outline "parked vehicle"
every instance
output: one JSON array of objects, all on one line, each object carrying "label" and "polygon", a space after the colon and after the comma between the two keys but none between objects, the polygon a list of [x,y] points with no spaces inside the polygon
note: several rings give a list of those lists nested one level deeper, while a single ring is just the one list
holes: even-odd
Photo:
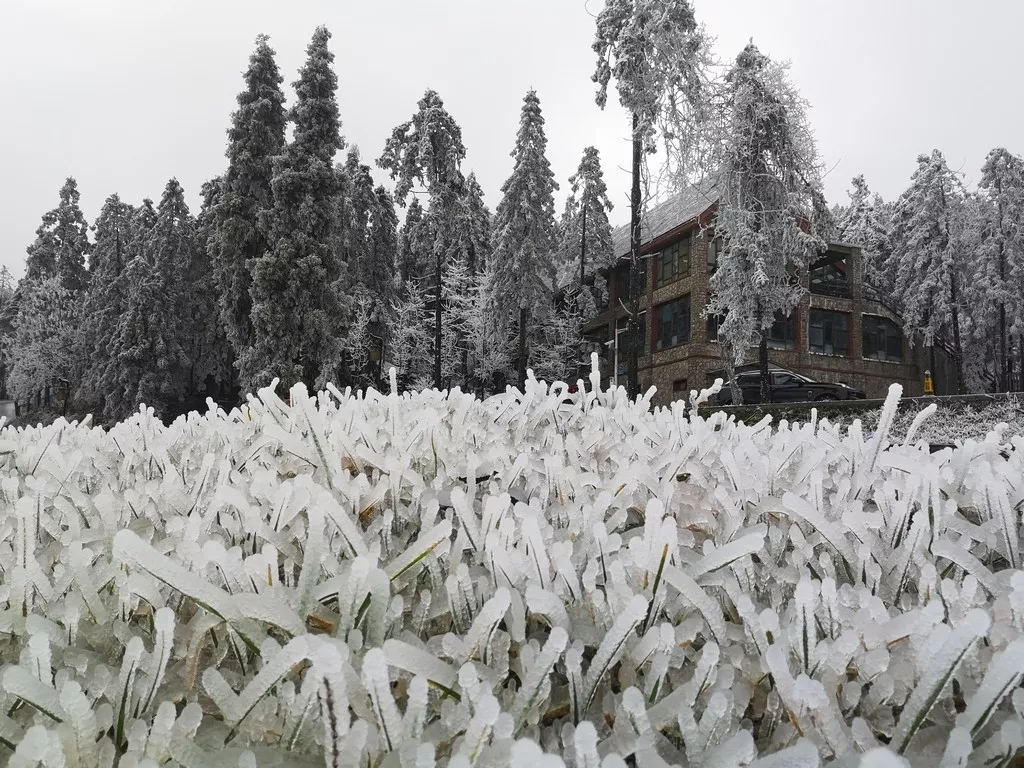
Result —
[{"label": "parked vehicle", "polygon": [[[840,401],[866,398],[863,391],[841,383],[828,383],[816,381],[808,377],[788,370],[774,368],[769,372],[772,403],[824,401]],[[755,370],[741,373],[736,377],[743,396],[743,404],[755,404],[761,402],[761,387],[760,372]],[[718,405],[732,405],[732,396],[730,386],[726,384],[718,395]]]}]

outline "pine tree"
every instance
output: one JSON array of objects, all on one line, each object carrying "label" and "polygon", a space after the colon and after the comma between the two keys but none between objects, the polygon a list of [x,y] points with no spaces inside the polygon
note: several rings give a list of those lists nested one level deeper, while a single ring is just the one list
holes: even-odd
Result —
[{"label": "pine tree", "polygon": [[7,352],[11,362],[8,383],[11,393],[19,400],[30,400],[46,393],[61,380],[71,383],[75,370],[75,350],[77,343],[81,305],[80,295],[64,285],[59,276],[55,274],[43,279],[24,279],[17,314]]},{"label": "pine tree", "polygon": [[[282,153],[285,143],[286,116],[280,74],[266,36],[260,35],[244,76],[246,87],[237,97],[238,109],[232,114],[227,152],[228,164],[217,204],[213,211],[213,231],[209,244],[217,286],[220,317],[238,366],[244,360],[252,361],[251,347],[254,343],[252,325],[251,272],[255,264],[271,247],[267,218],[273,205],[273,159]],[[254,371],[239,368],[241,381],[251,382]]]},{"label": "pine tree", "polygon": [[369,277],[370,222],[371,213],[376,203],[373,181],[369,166],[361,163],[359,149],[352,146],[347,153],[345,163],[338,169],[341,188],[339,196],[339,257],[347,267],[347,273],[356,285],[365,286]]},{"label": "pine tree", "polygon": [[862,253],[862,281],[872,288],[888,293],[889,282],[885,277],[885,269],[891,255],[892,247],[889,239],[891,222],[888,208],[878,195],[872,195],[863,174],[852,179],[852,188],[848,193],[850,203],[835,214],[835,237],[841,242],[860,246]]},{"label": "pine tree", "polygon": [[466,153],[459,126],[445,109],[441,98],[435,91],[428,90],[418,104],[412,119],[396,127],[377,162],[379,167],[388,170],[396,183],[395,196],[399,204],[404,206],[413,186],[418,182],[426,187],[430,199],[429,212],[432,228],[431,264],[433,273],[432,307],[434,315],[433,340],[433,386],[439,390],[442,386],[444,291],[445,273],[451,258],[457,218],[464,199],[466,181],[460,168]]},{"label": "pine tree", "polygon": [[136,217],[137,228],[133,245],[134,255],[123,274],[129,290],[125,310],[121,315],[113,341],[112,387],[104,411],[108,418],[124,419],[142,403],[153,408],[159,416],[169,415],[189,390],[189,358],[185,348],[192,318],[189,276],[197,247],[195,223],[184,200],[184,191],[176,179],[171,179],[166,186],[150,228],[148,219],[151,208],[148,200]]},{"label": "pine tree", "polygon": [[554,260],[556,231],[553,193],[558,187],[545,153],[547,142],[544,132],[544,121],[536,92],[531,90],[525,96],[513,157],[513,171],[502,187],[503,195],[495,214],[493,259],[495,264],[493,295],[500,325],[507,330],[515,328],[518,335],[517,370],[520,387],[525,382],[528,357],[528,339],[542,324],[551,310],[556,278]]},{"label": "pine tree", "polygon": [[560,286],[576,285],[582,313],[590,317],[595,313],[599,302],[605,298],[604,282],[600,275],[600,270],[611,265],[617,255],[613,253],[612,232],[607,213],[614,207],[608,198],[597,148],[587,147],[576,173],[569,178],[570,188],[560,226],[560,273],[558,282]]},{"label": "pine tree", "polygon": [[470,275],[479,276],[484,272],[490,258],[492,243],[492,216],[484,200],[483,191],[473,171],[467,177],[463,203],[457,221],[460,249]]},{"label": "pine tree", "polygon": [[955,219],[961,215],[966,193],[959,178],[949,169],[941,152],[935,149],[930,155],[921,155],[909,188],[901,196],[895,206],[893,233],[894,296],[900,305],[907,335],[920,332],[934,356],[934,343],[951,333],[958,392],[964,386],[960,307],[966,254],[961,251],[955,232]]},{"label": "pine tree", "polygon": [[[789,314],[798,302],[804,290],[794,275],[826,246],[821,234],[830,219],[821,190],[821,170],[811,129],[806,118],[805,105],[788,79],[786,67],[775,63],[750,43],[738,56],[726,79],[728,107],[718,139],[717,178],[719,204],[712,224],[716,234],[724,238],[717,269],[709,284],[712,292],[706,314],[725,315],[718,332],[738,364],[753,346],[759,347],[762,403],[771,401],[768,372],[767,335],[777,313]],[[741,398],[734,386],[735,402]]]},{"label": "pine tree", "polygon": [[640,332],[639,324],[641,223],[642,207],[641,178],[645,155],[653,152],[659,131],[666,144],[666,157],[677,177],[686,178],[697,164],[701,127],[707,118],[703,83],[709,60],[709,40],[697,23],[690,0],[608,0],[596,20],[596,36],[592,47],[599,59],[592,79],[599,85],[595,103],[603,109],[607,103],[608,85],[615,78],[620,102],[632,118],[631,252],[627,376],[627,390],[634,399],[639,393],[638,361]]},{"label": "pine tree", "polygon": [[[1020,341],[1024,336],[1024,224],[1024,159],[1002,148],[996,148],[989,153],[983,166],[979,189],[987,204],[982,209],[985,228],[988,234],[976,254],[975,270],[985,270],[982,279],[973,279],[970,284],[984,294],[977,299],[986,299],[995,306],[998,338],[998,385],[1001,392],[1011,389],[1014,377],[1013,335]],[[979,307],[977,300],[969,303],[971,307]]]},{"label": "pine tree", "polygon": [[411,280],[422,278],[428,274],[433,239],[430,233],[430,224],[418,199],[414,197],[406,211],[405,219],[400,233],[398,266],[400,278],[403,285]]},{"label": "pine tree", "polygon": [[26,278],[30,280],[42,280],[55,275],[59,277],[62,285],[70,291],[79,291],[87,285],[86,259],[90,250],[88,238],[88,226],[79,205],[80,195],[75,178],[68,177],[60,191],[60,200],[57,207],[44,215],[42,223],[36,232],[37,239],[28,249],[28,257],[26,263]]},{"label": "pine tree", "polygon": [[219,315],[219,294],[212,255],[217,222],[216,212],[225,187],[224,178],[218,177],[204,183],[201,189],[202,207],[195,221],[195,247],[188,251],[189,258],[183,271],[187,312],[183,319],[182,343],[187,362],[187,394],[196,400],[215,393],[217,388],[228,388],[233,380],[234,354],[226,333],[226,327],[216,321]]},{"label": "pine tree", "polygon": [[7,385],[9,373],[9,363],[7,355],[7,349],[10,336],[13,326],[10,312],[15,290],[15,282],[12,275],[6,265],[0,267],[0,400],[8,398]]},{"label": "pine tree", "polygon": [[81,343],[77,358],[81,372],[79,398],[88,404],[94,404],[102,411],[104,399],[110,385],[111,346],[120,318],[126,307],[127,287],[122,277],[130,257],[133,208],[114,194],[106,199],[94,226],[95,241],[90,259],[90,273],[89,290],[83,307]]},{"label": "pine tree", "polygon": [[337,78],[331,66],[334,58],[328,47],[330,32],[320,26],[307,49],[307,60],[295,85],[297,101],[290,114],[295,134],[281,157],[275,159],[273,181],[274,208],[269,217],[274,248],[255,261],[252,284],[254,345],[243,361],[243,369],[252,373],[242,385],[250,392],[278,377],[283,392],[300,380],[318,388],[337,375],[340,366],[347,308],[339,289],[344,274],[334,246],[337,227],[336,198],[339,186],[333,158],[343,148],[336,97]]}]

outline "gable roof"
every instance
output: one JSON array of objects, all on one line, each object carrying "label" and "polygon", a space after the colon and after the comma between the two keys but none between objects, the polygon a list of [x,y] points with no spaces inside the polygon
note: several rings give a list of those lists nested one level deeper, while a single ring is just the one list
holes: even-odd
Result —
[{"label": "gable roof", "polygon": [[[645,245],[683,224],[695,219],[714,205],[718,200],[711,183],[702,185],[689,187],[681,191],[672,193],[668,198],[646,211],[642,217],[642,245]],[[612,234],[613,250],[617,258],[628,257],[630,253],[630,236],[629,225],[625,224],[615,229]]]}]

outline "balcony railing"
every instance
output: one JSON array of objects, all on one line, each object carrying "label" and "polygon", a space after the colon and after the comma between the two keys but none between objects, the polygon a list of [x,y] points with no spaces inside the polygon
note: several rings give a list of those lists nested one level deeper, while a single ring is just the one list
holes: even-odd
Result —
[{"label": "balcony railing", "polygon": [[845,280],[831,280],[827,281],[816,282],[812,281],[810,285],[810,292],[817,295],[821,295],[839,298],[851,298],[851,289],[849,281]]}]

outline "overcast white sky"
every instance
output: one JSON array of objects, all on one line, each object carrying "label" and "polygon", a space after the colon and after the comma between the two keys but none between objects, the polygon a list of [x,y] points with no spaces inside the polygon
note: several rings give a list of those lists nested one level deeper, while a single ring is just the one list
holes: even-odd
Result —
[{"label": "overcast white sky", "polygon": [[[4,108],[0,123],[0,260],[18,276],[42,214],[54,206],[65,176],[77,177],[87,218],[92,222],[104,198],[115,191],[133,204],[148,196],[157,200],[167,179],[176,175],[197,207],[199,184],[223,171],[226,128],[256,34],[269,33],[291,99],[291,87],[314,27],[325,23],[333,33],[343,134],[372,166],[393,126],[409,118],[425,88],[435,88],[463,129],[468,168],[476,171],[493,209],[511,166],[510,155],[523,94],[531,87],[538,91],[546,119],[550,159],[563,192],[586,144],[600,148],[618,224],[627,218],[628,124],[617,103],[602,114],[593,103],[593,17],[603,0],[467,0],[0,0],[0,78]],[[792,60],[792,78],[811,104],[820,153],[830,169],[825,189],[831,202],[844,200],[850,176],[863,172],[873,189],[892,199],[906,187],[917,155],[937,147],[974,183],[986,152],[997,145],[1024,152],[1018,33],[1024,26],[1024,4],[1016,0],[772,0],[695,0],[698,17],[716,37],[719,56],[732,59],[750,37],[774,58]]]}]

